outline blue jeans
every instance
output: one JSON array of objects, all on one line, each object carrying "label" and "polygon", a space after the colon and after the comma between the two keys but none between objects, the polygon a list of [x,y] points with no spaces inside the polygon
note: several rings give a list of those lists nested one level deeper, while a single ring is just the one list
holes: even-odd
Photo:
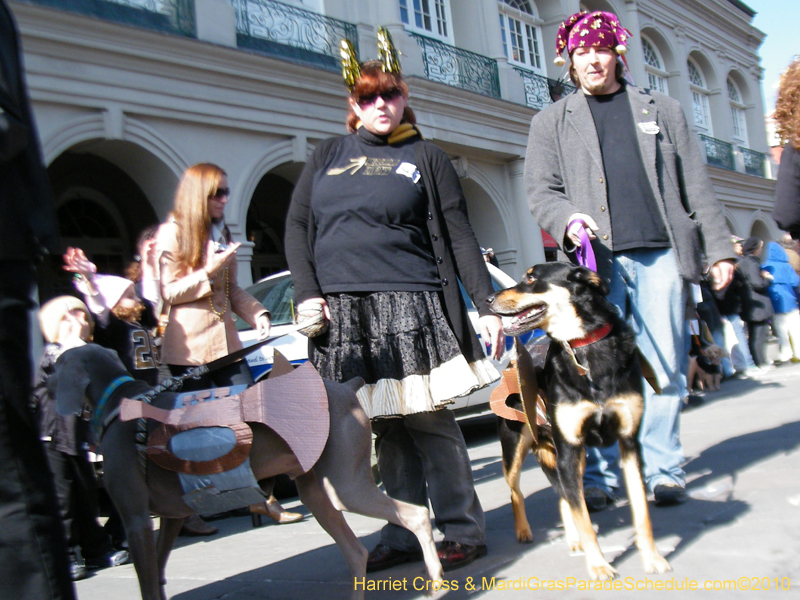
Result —
[{"label": "blue jeans", "polygon": [[[615,253],[613,272],[608,299],[618,308],[622,317],[634,330],[639,348],[654,370],[662,389],[662,395],[656,395],[648,383],[643,380],[645,407],[640,432],[643,453],[645,482],[651,491],[657,484],[670,483],[685,485],[685,474],[681,467],[684,457],[679,435],[679,416],[683,397],[686,392],[686,375],[688,356],[685,350],[685,311],[687,296],[687,288],[679,273],[674,253],[671,249],[637,249]],[[618,443],[608,448],[588,448],[584,482],[585,487],[598,487],[615,498],[620,486],[619,455]]]}]

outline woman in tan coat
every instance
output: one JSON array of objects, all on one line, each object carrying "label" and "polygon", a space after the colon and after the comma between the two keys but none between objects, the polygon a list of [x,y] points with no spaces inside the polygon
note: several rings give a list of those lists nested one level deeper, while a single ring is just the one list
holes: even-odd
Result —
[{"label": "woman in tan coat", "polygon": [[[173,376],[181,375],[190,367],[208,363],[242,348],[232,315],[237,314],[259,331],[259,339],[267,338],[270,328],[270,314],[264,306],[238,286],[236,252],[241,243],[232,243],[231,234],[224,222],[224,211],[230,192],[226,173],[218,166],[211,164],[198,164],[188,169],[182,178],[177,191],[174,209],[167,222],[158,231],[157,251],[162,296],[168,320],[164,333],[161,351],[161,362],[168,365]],[[245,359],[196,379],[184,380],[182,392],[240,384],[252,385],[254,381]],[[274,482],[272,478],[259,483],[270,498],[265,503],[251,506],[251,511],[269,516],[280,524],[301,520],[303,515],[285,511],[271,493]]]},{"label": "woman in tan coat", "polygon": [[[168,320],[164,333],[161,351],[161,361],[168,365],[173,376],[182,374],[190,367],[208,363],[242,348],[233,319],[234,312],[258,330],[260,340],[268,336],[270,327],[270,313],[254,298],[238,286],[236,252],[241,243],[232,243],[230,232],[224,222],[224,209],[230,193],[226,173],[215,164],[198,164],[188,169],[182,178],[177,191],[174,209],[167,222],[159,229],[157,247],[162,295]],[[242,360],[218,371],[184,382],[183,390],[188,391],[218,386],[245,384],[252,385],[253,379],[246,362]]]}]

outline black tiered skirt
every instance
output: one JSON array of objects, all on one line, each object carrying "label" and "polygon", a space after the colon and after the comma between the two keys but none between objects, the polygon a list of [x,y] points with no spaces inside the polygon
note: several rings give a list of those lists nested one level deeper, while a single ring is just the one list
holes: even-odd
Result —
[{"label": "black tiered skirt", "polygon": [[487,358],[470,364],[462,353],[445,315],[439,293],[432,291],[408,292],[389,291],[368,293],[338,293],[324,296],[332,312],[329,332],[311,339],[309,358],[323,377],[338,381],[346,381],[354,377],[362,377],[367,383],[357,394],[369,418],[399,416],[436,410],[452,402],[453,397],[466,395],[498,379],[499,373]]}]

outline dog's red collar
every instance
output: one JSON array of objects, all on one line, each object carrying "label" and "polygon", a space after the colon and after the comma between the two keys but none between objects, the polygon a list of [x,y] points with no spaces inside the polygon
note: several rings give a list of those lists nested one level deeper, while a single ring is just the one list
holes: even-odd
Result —
[{"label": "dog's red collar", "polygon": [[594,343],[606,337],[612,330],[612,323],[607,323],[599,328],[589,333],[589,334],[582,338],[570,341],[569,344],[573,349]]}]

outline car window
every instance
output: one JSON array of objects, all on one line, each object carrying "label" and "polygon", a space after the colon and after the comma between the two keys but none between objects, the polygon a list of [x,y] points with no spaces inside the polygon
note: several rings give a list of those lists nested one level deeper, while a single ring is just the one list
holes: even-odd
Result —
[{"label": "car window", "polygon": [[[293,323],[295,318],[294,288],[291,276],[286,275],[281,277],[277,277],[263,281],[249,287],[245,290],[252,295],[270,311],[272,325],[283,325]],[[249,324],[236,315],[235,323],[238,330],[250,329]]]}]

